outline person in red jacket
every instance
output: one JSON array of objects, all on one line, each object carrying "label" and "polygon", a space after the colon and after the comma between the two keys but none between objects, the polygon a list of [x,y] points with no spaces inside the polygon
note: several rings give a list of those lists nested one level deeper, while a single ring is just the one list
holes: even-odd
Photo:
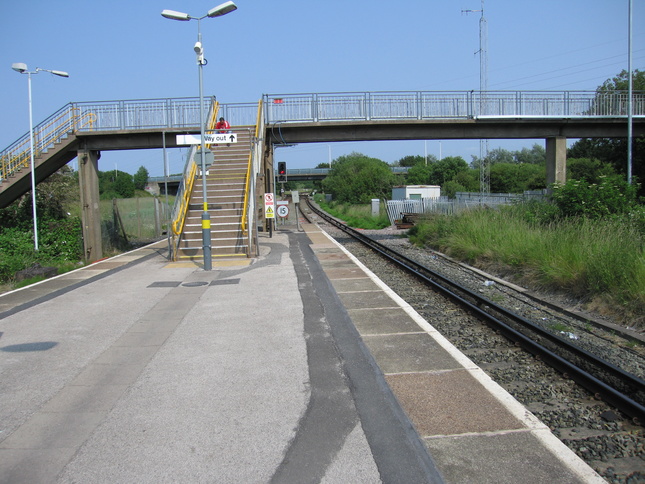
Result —
[{"label": "person in red jacket", "polygon": [[216,131],[217,129],[219,133],[226,133],[228,132],[230,128],[230,124],[222,117],[220,117],[219,120],[216,125]]}]

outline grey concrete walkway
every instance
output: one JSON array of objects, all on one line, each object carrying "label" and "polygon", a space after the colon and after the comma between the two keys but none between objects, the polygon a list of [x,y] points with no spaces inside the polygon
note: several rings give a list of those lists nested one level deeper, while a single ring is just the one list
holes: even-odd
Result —
[{"label": "grey concrete walkway", "polygon": [[[375,419],[383,423],[369,430],[371,440],[385,442],[380,450],[371,449],[356,408],[348,380],[325,318],[320,295],[314,293],[310,269],[299,242],[285,232],[261,239],[262,256],[251,263],[214,263],[213,271],[205,272],[191,263],[168,263],[163,257],[163,244],[94,265],[0,298],[0,483],[140,483],[183,482],[234,483],[376,482],[439,482],[427,457],[382,393],[371,368],[372,387]],[[387,462],[387,472],[379,471],[376,460]]]},{"label": "grey concrete walkway", "polygon": [[168,263],[163,242],[21,290],[0,296],[0,483],[274,483],[278,484],[443,483],[588,483],[605,482],[546,427],[443,337],[365,267],[313,225],[305,224],[302,232],[292,225],[260,238],[261,254],[257,259],[227,262],[215,260],[209,273],[191,263]]}]

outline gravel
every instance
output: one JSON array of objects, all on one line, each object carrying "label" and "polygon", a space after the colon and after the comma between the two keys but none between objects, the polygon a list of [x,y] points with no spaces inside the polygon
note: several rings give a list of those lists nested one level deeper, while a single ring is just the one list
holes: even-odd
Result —
[{"label": "gravel", "polygon": [[[325,229],[413,307],[448,339],[547,425],[568,446],[611,483],[645,483],[645,429],[592,395],[484,325],[446,299],[433,293],[414,279],[393,269],[389,263],[336,228],[316,220]],[[591,315],[587,321],[581,321],[550,307],[551,301],[541,304],[501,279],[468,268],[436,252],[413,247],[400,235],[403,231],[390,228],[380,231],[363,231],[368,235],[468,288],[479,292],[496,304],[506,307],[562,337],[570,339],[582,347],[597,354],[641,378],[645,378],[645,362],[641,345],[634,345],[633,341],[617,336],[614,331],[606,331]]]}]

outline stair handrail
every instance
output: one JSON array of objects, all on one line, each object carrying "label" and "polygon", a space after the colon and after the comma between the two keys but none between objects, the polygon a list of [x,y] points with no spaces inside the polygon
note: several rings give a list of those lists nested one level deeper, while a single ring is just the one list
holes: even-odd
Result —
[{"label": "stair handrail", "polygon": [[[33,128],[34,157],[38,156],[71,133],[89,126],[91,131],[96,118],[95,113],[85,112],[81,117],[77,113],[77,109],[73,103],[69,103],[44,121]],[[31,155],[31,140],[30,132],[28,132],[3,151],[0,155],[1,164],[0,173],[0,178],[4,179],[18,171],[29,166]]]},{"label": "stair handrail", "polygon": [[[184,169],[184,176],[180,184],[173,211],[173,215],[171,225],[171,233],[169,234],[172,238],[172,259],[176,260],[177,249],[184,226],[190,200],[197,172],[198,166],[194,159],[199,145],[193,145],[186,162]],[[213,99],[207,123],[208,129],[214,129],[214,119],[216,119],[219,108],[219,102]]]},{"label": "stair handrail", "polygon": [[[241,225],[242,233],[245,233],[247,229],[247,225],[246,221],[247,217],[250,198],[249,193],[250,184],[252,176],[253,158],[254,150],[250,150],[248,162],[244,195],[243,210]],[[259,131],[262,118],[263,120],[262,113],[263,101],[261,98],[258,103],[258,110],[253,141],[257,143],[259,139]]]}]

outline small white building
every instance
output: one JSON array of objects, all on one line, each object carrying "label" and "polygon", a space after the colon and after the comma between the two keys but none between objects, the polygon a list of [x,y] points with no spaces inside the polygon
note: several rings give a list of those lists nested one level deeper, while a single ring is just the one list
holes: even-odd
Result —
[{"label": "small white building", "polygon": [[409,185],[407,186],[398,186],[392,188],[392,200],[412,200],[431,199],[433,198],[438,199],[440,196],[440,186],[432,185]]}]

